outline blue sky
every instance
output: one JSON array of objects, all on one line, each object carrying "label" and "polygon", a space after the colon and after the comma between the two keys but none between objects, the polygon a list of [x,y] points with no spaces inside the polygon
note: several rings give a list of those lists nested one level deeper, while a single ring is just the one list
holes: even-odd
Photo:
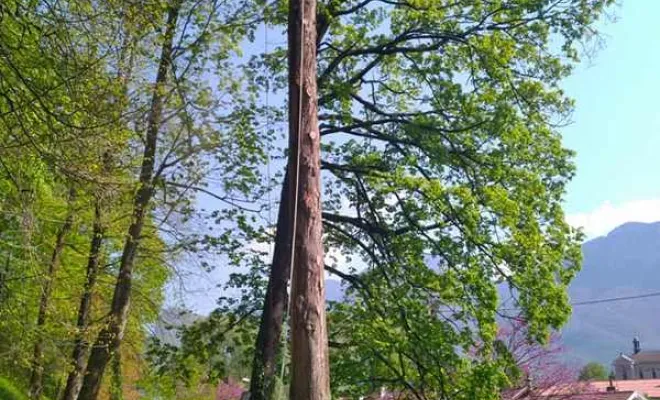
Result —
[{"label": "blue sky", "polygon": [[577,151],[577,175],[568,188],[565,209],[571,221],[580,221],[590,236],[601,235],[627,220],[660,221],[660,123],[660,53],[655,47],[656,39],[660,37],[660,25],[656,23],[660,11],[660,1],[650,0],[625,1],[611,10],[617,19],[600,24],[605,45],[589,59],[585,59],[563,86],[568,94],[577,101],[572,125],[562,129],[565,145]]}]

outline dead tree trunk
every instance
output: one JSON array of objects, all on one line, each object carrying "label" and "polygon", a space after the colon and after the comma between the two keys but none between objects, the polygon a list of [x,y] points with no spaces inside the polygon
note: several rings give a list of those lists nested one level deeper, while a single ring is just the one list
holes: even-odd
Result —
[{"label": "dead tree trunk", "polygon": [[139,187],[134,199],[132,223],[129,228],[121,259],[110,312],[106,326],[100,332],[94,344],[87,364],[87,368],[79,395],[77,400],[96,400],[101,386],[103,374],[110,359],[121,343],[128,316],[132,283],[132,275],[135,257],[148,209],[153,193],[153,180],[158,134],[162,118],[163,98],[163,88],[166,83],[172,60],[173,43],[179,11],[178,1],[176,5],[169,8],[165,32],[147,127],[147,131],[139,182]]},{"label": "dead tree trunk", "polygon": [[73,205],[75,194],[72,188],[69,196],[69,200],[67,215],[64,223],[57,232],[55,244],[48,267],[47,275],[44,281],[41,294],[36,328],[37,332],[36,339],[34,344],[31,376],[29,393],[31,399],[40,399],[43,389],[43,355],[44,339],[43,330],[45,325],[53,287],[54,280],[60,265],[61,256],[65,247],[65,239],[72,227],[74,214]]},{"label": "dead tree trunk", "polygon": [[295,146],[290,153],[296,167],[290,169],[292,181],[297,188],[297,208],[295,230],[295,245],[294,266],[291,285],[291,321],[292,355],[290,399],[295,400],[330,400],[328,348],[325,309],[324,266],[320,193],[320,142],[317,111],[316,10],[316,0],[290,0],[288,37],[289,55],[289,131]]},{"label": "dead tree trunk", "polygon": [[95,286],[98,273],[101,248],[103,241],[104,231],[102,223],[102,212],[99,198],[96,199],[95,212],[92,237],[87,265],[86,278],[82,295],[80,301],[77,320],[77,330],[72,357],[72,369],[69,373],[66,384],[62,400],[75,400],[80,390],[82,374],[84,372],[89,345],[86,339],[86,332],[88,328],[91,309],[92,294]]},{"label": "dead tree trunk", "polygon": [[278,215],[275,245],[272,263],[256,345],[250,384],[250,400],[270,400],[274,385],[283,322],[287,307],[288,299],[287,287],[290,274],[290,266],[292,235],[293,201],[293,193],[288,169],[284,178]]},{"label": "dead tree trunk", "polygon": [[[284,321],[288,299],[287,287],[290,277],[290,262],[292,237],[293,203],[295,192],[289,181],[289,171],[293,161],[290,160],[283,182],[273,258],[256,345],[255,355],[251,377],[250,395],[251,400],[270,400],[276,371],[276,364],[280,348],[282,328]],[[328,17],[322,13],[316,16],[323,19],[317,25],[317,32],[316,45],[317,49],[322,38],[327,32],[329,23]],[[292,150],[296,144],[289,142],[289,149]],[[290,134],[290,141],[294,139]]]}]

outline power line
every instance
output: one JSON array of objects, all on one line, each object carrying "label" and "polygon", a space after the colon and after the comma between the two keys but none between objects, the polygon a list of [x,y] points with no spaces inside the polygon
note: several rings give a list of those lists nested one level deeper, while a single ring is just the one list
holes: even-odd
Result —
[{"label": "power line", "polygon": [[660,296],[660,292],[653,292],[651,293],[643,294],[641,295],[627,296],[608,298],[589,300],[571,303],[572,306],[588,305],[620,301],[631,300],[645,298],[655,297]]},{"label": "power line", "polygon": [[[604,298],[572,302],[569,304],[574,307],[577,306],[589,305],[607,303],[632,300],[646,298],[656,297],[660,296],[660,292],[652,292],[648,293],[639,295],[627,296]],[[498,308],[497,312],[498,311],[518,311],[520,308],[512,307],[508,307],[506,308]]]}]

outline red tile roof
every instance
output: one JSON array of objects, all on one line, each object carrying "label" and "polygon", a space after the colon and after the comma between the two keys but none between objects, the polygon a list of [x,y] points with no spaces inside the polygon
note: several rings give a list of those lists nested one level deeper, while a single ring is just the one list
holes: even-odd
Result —
[{"label": "red tile roof", "polygon": [[[643,380],[620,380],[614,381],[614,385],[617,390],[624,391],[636,391],[640,394],[649,397],[660,397],[660,379],[645,379]],[[593,381],[589,383],[600,391],[605,391],[609,385],[609,381]]]},{"label": "red tile roof", "polygon": [[605,392],[590,393],[586,393],[567,395],[560,395],[554,396],[540,397],[537,399],[550,400],[616,400],[627,400],[633,395],[634,391],[624,391],[620,392],[607,393]]},{"label": "red tile roof", "polygon": [[[586,391],[588,392],[576,393],[557,393],[551,394],[534,392],[530,393],[517,393],[513,396],[507,396],[507,394],[503,394],[502,398],[506,400],[627,400],[631,398],[634,393],[641,394],[641,393],[633,391],[602,392],[600,391]],[[636,395],[635,398],[639,398]]]},{"label": "red tile roof", "polygon": [[[588,393],[600,392],[599,388],[594,387],[588,382],[581,382],[574,382],[554,385],[547,388],[541,389],[536,389],[539,395],[548,397],[555,396],[562,396],[579,394]],[[605,389],[602,390],[604,393]]]}]

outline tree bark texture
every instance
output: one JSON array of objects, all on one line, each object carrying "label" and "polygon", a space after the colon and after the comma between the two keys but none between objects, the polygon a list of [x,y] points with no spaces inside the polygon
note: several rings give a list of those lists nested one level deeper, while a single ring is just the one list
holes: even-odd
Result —
[{"label": "tree bark texture", "polygon": [[110,400],[123,400],[123,379],[121,363],[121,347],[115,351],[112,360],[112,377],[110,387]]},{"label": "tree bark texture", "polygon": [[[290,182],[289,172],[291,163],[297,161],[289,161],[283,182],[276,232],[274,252],[259,330],[255,349],[249,394],[251,400],[270,400],[271,398],[277,371],[276,367],[280,351],[282,329],[286,312],[288,298],[287,287],[290,277],[290,263],[292,236],[293,206],[295,192]],[[320,41],[326,32],[329,24],[326,17],[325,23],[317,26],[317,33],[316,44],[317,50]],[[290,134],[289,149],[293,150],[296,144],[291,142],[295,138]],[[297,113],[292,117],[290,108],[288,118],[294,118]],[[317,18],[325,16],[323,14],[318,14]],[[293,156],[290,151],[289,157]]]},{"label": "tree bark texture", "polygon": [[85,340],[89,322],[91,308],[93,291],[96,283],[99,267],[100,254],[103,241],[104,231],[102,223],[102,212],[99,198],[97,199],[95,207],[95,215],[93,225],[93,230],[88,259],[86,275],[86,279],[80,301],[76,327],[77,331],[72,356],[72,369],[69,373],[63,395],[61,400],[75,400],[80,390],[82,375],[85,369],[89,347],[89,343]]},{"label": "tree bark texture", "polygon": [[290,266],[292,235],[293,201],[294,192],[291,183],[288,169],[284,178],[278,215],[275,244],[272,263],[262,315],[256,344],[251,376],[250,389],[251,400],[270,400],[274,386],[277,370],[277,362],[280,348],[282,328],[288,301],[287,287],[290,276]]},{"label": "tree bark texture", "polygon": [[[293,184],[298,183],[297,222],[295,232],[296,242],[294,265],[291,286],[291,320],[292,358],[290,396],[292,400],[330,400],[327,333],[325,311],[324,260],[322,238],[322,221],[320,197],[320,144],[317,103],[316,16],[316,0],[289,0],[289,24],[288,35],[289,57],[289,128],[293,146],[290,152],[290,172]],[[295,174],[296,168],[300,169],[297,180]]]},{"label": "tree bark texture", "polygon": [[30,380],[29,394],[31,399],[40,399],[43,389],[43,359],[44,337],[43,329],[46,323],[48,309],[50,303],[54,280],[60,265],[61,257],[65,247],[65,240],[72,227],[74,214],[73,205],[75,194],[72,188],[69,197],[69,204],[66,218],[63,224],[57,232],[54,249],[48,265],[47,275],[44,280],[41,294],[36,327],[37,332],[33,350],[32,368]]},{"label": "tree bark texture", "polygon": [[134,207],[132,220],[122,254],[110,312],[106,325],[100,332],[92,348],[87,364],[87,368],[79,395],[77,400],[96,400],[101,386],[103,374],[108,363],[113,354],[118,348],[122,340],[129,310],[132,282],[132,275],[135,257],[148,208],[153,192],[153,180],[158,134],[162,118],[163,98],[163,89],[167,81],[172,59],[173,43],[179,11],[178,4],[169,8],[164,37],[149,117],[147,123],[147,131],[139,182],[139,187],[134,200]]}]

